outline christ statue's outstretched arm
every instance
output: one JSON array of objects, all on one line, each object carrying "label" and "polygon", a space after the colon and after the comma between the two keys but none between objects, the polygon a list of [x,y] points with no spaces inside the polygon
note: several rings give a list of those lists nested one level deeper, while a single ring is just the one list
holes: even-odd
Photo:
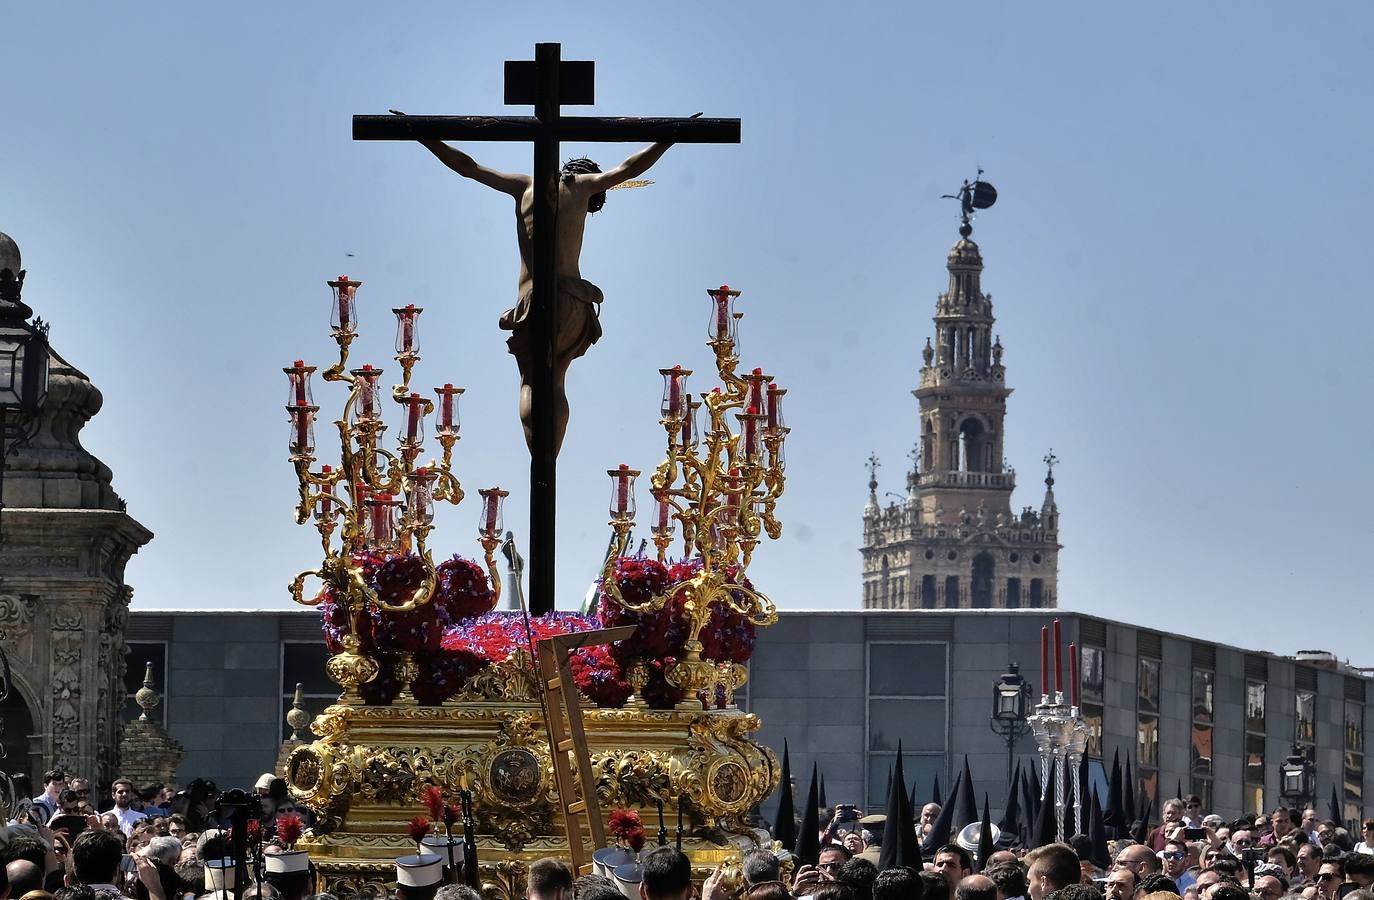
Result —
[{"label": "christ statue's outstretched arm", "polygon": [[[624,182],[638,177],[648,171],[673,144],[669,142],[660,142],[651,145],[633,154],[617,166],[605,172],[581,175],[577,179],[579,184],[585,186],[592,194],[607,190]],[[690,118],[699,118],[703,113],[697,112]]]},{"label": "christ statue's outstretched arm", "polygon": [[[489,187],[512,196],[518,201],[530,184],[530,176],[504,173],[485,167],[478,163],[467,154],[441,141],[421,139],[420,143],[448,167],[457,173]],[[406,115],[402,112],[394,109],[389,111],[395,115]]]}]

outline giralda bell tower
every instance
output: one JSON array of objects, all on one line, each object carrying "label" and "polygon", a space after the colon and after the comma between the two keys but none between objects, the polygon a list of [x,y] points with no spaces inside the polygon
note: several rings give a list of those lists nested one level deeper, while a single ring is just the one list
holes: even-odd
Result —
[{"label": "giralda bell tower", "polygon": [[1012,391],[1006,384],[1002,342],[996,332],[991,298],[980,286],[983,263],[979,246],[971,240],[973,210],[990,207],[997,196],[991,185],[981,180],[965,184],[959,195],[964,207],[959,239],[947,254],[948,288],[936,299],[934,342],[927,338],[918,388],[913,392],[919,403],[919,431],[904,502],[881,507],[877,501],[876,460],[870,460],[870,494],[864,513],[863,580],[865,608],[997,608],[1052,607],[1057,605],[1058,512],[1053,493],[1053,453],[1046,456],[1045,496],[1038,512],[1030,506],[1014,512],[1011,503],[1016,474],[1003,457],[1006,402]]}]

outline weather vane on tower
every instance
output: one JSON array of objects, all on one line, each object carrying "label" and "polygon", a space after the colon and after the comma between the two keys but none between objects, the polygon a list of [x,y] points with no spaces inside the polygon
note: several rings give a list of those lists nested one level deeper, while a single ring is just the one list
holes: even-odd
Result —
[{"label": "weather vane on tower", "polygon": [[942,195],[942,199],[958,199],[961,204],[961,223],[959,231],[961,237],[968,238],[972,232],[972,222],[975,211],[990,208],[997,200],[997,191],[990,183],[982,180],[983,170],[980,166],[974,181],[965,180],[957,194]]}]

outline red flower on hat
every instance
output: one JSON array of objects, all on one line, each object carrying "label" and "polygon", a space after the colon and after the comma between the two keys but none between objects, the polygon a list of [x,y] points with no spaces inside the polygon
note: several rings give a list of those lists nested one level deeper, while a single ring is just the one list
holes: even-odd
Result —
[{"label": "red flower on hat", "polygon": [[294,849],[295,844],[304,833],[304,823],[299,815],[289,813],[278,816],[276,825],[277,836],[288,850]]},{"label": "red flower on hat", "polygon": [[246,824],[246,833],[247,839],[250,844],[255,844],[260,842],[262,837],[262,827],[261,822],[257,819],[249,819]]},{"label": "red flower on hat", "polygon": [[442,813],[442,819],[446,828],[451,830],[461,817],[461,809],[457,803],[449,803],[444,806]]},{"label": "red flower on hat", "polygon": [[430,819],[436,821],[442,818],[444,805],[443,793],[441,788],[436,785],[431,784],[425,786],[422,792],[422,801],[428,810]]},{"label": "red flower on hat", "polygon": [[639,814],[635,809],[621,808],[612,811],[608,818],[607,829],[614,837],[620,840],[625,840],[636,830],[642,831],[642,822]]},{"label": "red flower on hat", "polygon": [[423,839],[430,834],[432,828],[432,824],[430,819],[424,816],[418,816],[409,820],[407,827],[408,834],[411,839],[417,846],[417,853],[421,852]]}]

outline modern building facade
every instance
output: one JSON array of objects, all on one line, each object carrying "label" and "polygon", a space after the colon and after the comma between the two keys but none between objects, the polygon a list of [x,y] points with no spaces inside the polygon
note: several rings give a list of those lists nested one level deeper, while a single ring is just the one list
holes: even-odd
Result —
[{"label": "modern building facade", "polygon": [[[1374,782],[1363,737],[1374,724],[1368,701],[1370,679],[1319,656],[1294,660],[1064,611],[1018,610],[782,612],[778,624],[761,632],[740,705],[762,717],[762,740],[780,750],[786,738],[800,784],[815,762],[826,775],[829,800],[879,807],[899,739],[905,751],[905,767],[923,797],[937,774],[946,788],[967,754],[977,786],[998,811],[1006,791],[1007,745],[990,728],[993,684],[1010,663],[1038,660],[1040,628],[1058,614],[1068,640],[1082,646],[1081,703],[1094,735],[1090,753],[1097,779],[1115,751],[1131,761],[1143,790],[1155,797],[1193,790],[1224,815],[1258,811],[1278,804],[1279,768],[1296,744],[1314,763],[1321,810],[1335,783],[1349,819],[1361,816]],[[326,676],[317,614],[307,611],[134,612],[130,624],[127,717],[138,715],[132,697],[150,660],[165,699],[155,713],[187,751],[180,777],[211,776],[222,786],[247,786],[275,764],[295,686],[303,683],[306,708],[316,713],[338,695]],[[1020,739],[1013,751],[1022,760],[1034,751],[1030,738]],[[1039,675],[1030,664],[1022,672],[1039,692]]]},{"label": "modern building facade", "polygon": [[983,260],[966,224],[947,257],[948,287],[936,300],[934,346],[927,340],[915,395],[919,405],[919,431],[904,502],[879,507],[876,478],[870,473],[870,492],[863,516],[863,607],[873,609],[1044,608],[1057,606],[1059,515],[1053,493],[1053,455],[1048,455],[1045,495],[1038,511],[1029,505],[1014,513],[1011,504],[1016,472],[1004,460],[1004,421],[1009,394],[1000,336],[995,336],[991,296],[981,289]]}]

